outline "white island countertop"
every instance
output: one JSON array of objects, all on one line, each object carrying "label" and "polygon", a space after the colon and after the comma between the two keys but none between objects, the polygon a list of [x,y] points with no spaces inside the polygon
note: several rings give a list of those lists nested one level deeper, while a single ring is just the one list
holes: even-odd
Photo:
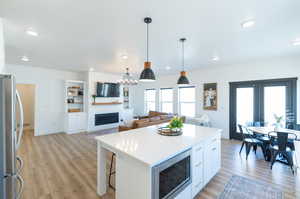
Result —
[{"label": "white island countertop", "polygon": [[100,144],[105,146],[111,149],[115,152],[122,153],[142,162],[151,167],[152,167],[182,152],[190,148],[195,144],[214,136],[221,134],[222,130],[218,129],[205,127],[192,125],[188,124],[184,124],[183,130],[183,134],[179,136],[163,136],[157,133],[158,126],[166,126],[166,124],[146,127],[108,135],[98,136],[95,139],[100,142]]}]

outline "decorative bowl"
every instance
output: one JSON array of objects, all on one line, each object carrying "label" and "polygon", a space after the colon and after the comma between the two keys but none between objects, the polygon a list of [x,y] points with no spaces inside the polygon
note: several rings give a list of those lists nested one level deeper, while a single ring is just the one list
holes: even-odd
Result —
[{"label": "decorative bowl", "polygon": [[160,135],[169,136],[178,136],[182,134],[182,129],[178,128],[173,129],[166,127],[160,127],[159,129],[158,127],[158,132]]}]

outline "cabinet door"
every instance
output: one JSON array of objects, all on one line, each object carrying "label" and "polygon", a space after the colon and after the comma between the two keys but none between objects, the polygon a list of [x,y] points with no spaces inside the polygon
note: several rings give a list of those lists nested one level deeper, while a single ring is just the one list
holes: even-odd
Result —
[{"label": "cabinet door", "polygon": [[78,128],[78,116],[76,114],[72,115],[74,114],[70,114],[69,117],[68,131],[76,131]]},{"label": "cabinet door", "polygon": [[209,157],[211,157],[209,161],[210,161],[209,176],[209,180],[214,177],[214,176],[218,171],[220,168],[220,141],[218,140],[212,142],[209,148]]},{"label": "cabinet door", "polygon": [[86,128],[86,116],[83,114],[81,114],[78,118],[77,120],[78,124],[78,130],[85,130]]},{"label": "cabinet door", "polygon": [[208,142],[208,143],[205,149],[205,159],[204,164],[205,162],[204,169],[204,174],[205,184],[209,182],[214,175],[219,171],[220,167],[221,160],[220,153],[220,139],[221,138],[217,137]]},{"label": "cabinet door", "polygon": [[193,147],[193,154],[192,173],[192,177],[193,175],[192,182],[192,195],[193,197],[198,193],[200,192],[203,186],[204,179],[203,174],[203,163],[204,147],[202,143],[199,144]]}]

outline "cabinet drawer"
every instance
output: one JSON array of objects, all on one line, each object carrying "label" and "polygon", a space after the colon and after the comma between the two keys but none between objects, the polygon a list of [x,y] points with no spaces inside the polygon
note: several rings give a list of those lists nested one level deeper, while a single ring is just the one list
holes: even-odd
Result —
[{"label": "cabinet drawer", "polygon": [[193,166],[197,165],[198,164],[203,162],[203,155],[204,151],[203,148],[204,150],[203,144],[197,144],[197,145],[193,147]]}]

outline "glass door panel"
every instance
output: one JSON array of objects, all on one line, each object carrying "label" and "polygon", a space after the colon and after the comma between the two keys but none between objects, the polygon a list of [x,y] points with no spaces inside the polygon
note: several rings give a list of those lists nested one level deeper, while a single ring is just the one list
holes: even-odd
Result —
[{"label": "glass door panel", "polygon": [[238,130],[237,125],[239,124],[247,126],[249,125],[270,126],[276,122],[274,115],[283,117],[282,125],[287,128],[295,129],[297,118],[297,112],[296,107],[297,97],[297,78],[290,78],[288,79],[283,79],[263,80],[240,82],[234,82],[230,83],[230,138],[237,139],[241,139],[242,137]]},{"label": "glass door panel", "polygon": [[[264,87],[264,120],[265,124],[270,125],[268,126],[272,125],[276,122],[274,116],[282,116],[284,122],[286,119],[286,86],[267,86],[269,87]],[[281,124],[285,126],[285,123]]]},{"label": "glass door panel", "polygon": [[253,123],[254,115],[254,88],[252,87],[248,87],[250,88],[237,88],[236,93],[236,128],[238,133],[239,131],[239,129],[237,125],[246,125],[246,126],[251,123]]}]

